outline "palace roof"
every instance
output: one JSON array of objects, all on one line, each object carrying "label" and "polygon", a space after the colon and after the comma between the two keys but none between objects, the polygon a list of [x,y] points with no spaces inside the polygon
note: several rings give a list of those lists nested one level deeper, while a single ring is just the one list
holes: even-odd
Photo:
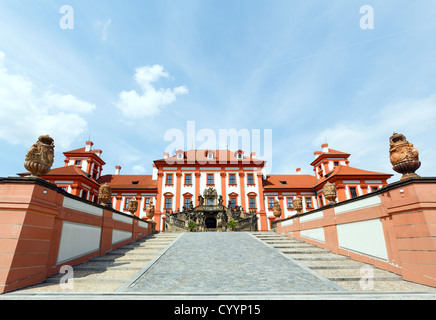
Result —
[{"label": "palace roof", "polygon": [[371,178],[371,176],[380,176],[384,178],[388,178],[393,176],[392,174],[388,174],[384,173],[368,171],[351,167],[347,166],[342,166],[342,165],[337,167],[332,171],[317,181],[314,187],[319,185],[323,183],[333,177],[340,176],[359,176],[367,178]]},{"label": "palace roof", "polygon": [[298,174],[296,175],[267,175],[266,179],[263,181],[263,185],[264,189],[281,189],[298,188],[305,189],[307,188],[312,189],[316,182],[315,176],[309,175]]},{"label": "palace roof", "polygon": [[[69,165],[71,166],[67,166],[51,169],[47,174],[43,175],[43,177],[54,176],[60,176],[58,177],[67,176],[81,176],[89,180],[98,185],[99,183],[93,178],[85,172],[78,167],[74,165]],[[30,174],[28,171],[27,173],[23,173],[17,174],[20,176],[25,176]]]},{"label": "palace roof", "polygon": [[[226,164],[230,162],[230,164],[249,163],[261,164],[264,165],[265,161],[248,156],[244,156],[244,152],[240,150],[236,151],[224,150],[192,150],[186,151],[178,150],[174,156],[169,157],[157,160],[154,162],[165,162],[170,164],[175,163],[173,164],[191,162],[193,163],[196,162],[212,164]],[[183,159],[178,159],[178,154],[183,154]],[[213,159],[208,158],[208,154],[213,154]],[[238,158],[238,154],[242,154],[242,159]]]},{"label": "palace roof", "polygon": [[107,183],[114,189],[157,189],[158,185],[158,181],[152,181],[152,175],[105,175],[100,177],[98,181],[101,185]]}]

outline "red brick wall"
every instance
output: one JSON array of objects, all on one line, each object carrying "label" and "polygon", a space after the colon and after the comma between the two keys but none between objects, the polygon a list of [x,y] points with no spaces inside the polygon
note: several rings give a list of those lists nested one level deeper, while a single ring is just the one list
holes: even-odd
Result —
[{"label": "red brick wall", "polygon": [[[55,186],[41,179],[29,178],[2,178],[0,184],[0,293],[6,292],[42,282],[49,276],[58,273],[62,265],[56,265],[62,230],[62,225],[64,221],[72,222],[101,228],[100,248],[94,252],[83,255],[73,260],[62,263],[72,265],[83,263],[92,257],[103,255],[107,252],[152,233],[152,225],[145,222],[141,222],[146,226],[140,227],[140,219],[129,216],[70,195]],[[77,210],[63,207],[64,197],[71,197],[89,207],[96,208],[103,211],[102,217]],[[131,232],[132,238],[112,245],[112,233],[114,229]],[[132,224],[114,220],[116,214],[132,220]]]}]

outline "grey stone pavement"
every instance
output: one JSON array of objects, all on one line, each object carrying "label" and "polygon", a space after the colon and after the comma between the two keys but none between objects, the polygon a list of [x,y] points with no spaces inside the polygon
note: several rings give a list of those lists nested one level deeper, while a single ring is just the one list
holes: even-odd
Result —
[{"label": "grey stone pavement", "polygon": [[344,289],[293,260],[284,256],[281,252],[262,242],[249,233],[185,233],[162,255],[138,274],[132,282],[121,287],[118,292],[175,294],[180,293],[260,293],[301,292],[344,291]]}]

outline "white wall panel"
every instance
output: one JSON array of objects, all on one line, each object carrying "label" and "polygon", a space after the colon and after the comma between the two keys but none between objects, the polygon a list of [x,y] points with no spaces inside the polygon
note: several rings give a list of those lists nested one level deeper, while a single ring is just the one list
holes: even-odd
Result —
[{"label": "white wall panel", "polygon": [[380,219],[369,220],[337,225],[338,242],[340,247],[346,249],[385,260],[388,260],[388,258],[382,223]]},{"label": "white wall panel", "polygon": [[101,217],[103,216],[103,209],[83,202],[68,197],[64,197],[63,206],[63,207],[83,212],[87,213]]},{"label": "white wall panel", "polygon": [[96,251],[100,249],[101,229],[100,227],[64,221],[62,227],[60,244],[58,253],[57,264],[59,264],[88,254]]},{"label": "white wall panel", "polygon": [[342,205],[338,205],[334,208],[335,214],[341,214],[346,212],[353,211],[369,207],[376,206],[381,204],[381,200],[380,195],[376,195],[376,196],[371,197],[360,200],[354,201],[350,203]]},{"label": "white wall panel", "polygon": [[300,232],[300,236],[306,238],[312,239],[325,243],[325,239],[324,228],[314,228],[316,229],[302,230]]},{"label": "white wall panel", "polygon": [[128,240],[132,237],[132,233],[128,231],[113,229],[112,238],[112,244],[115,244],[123,241]]}]

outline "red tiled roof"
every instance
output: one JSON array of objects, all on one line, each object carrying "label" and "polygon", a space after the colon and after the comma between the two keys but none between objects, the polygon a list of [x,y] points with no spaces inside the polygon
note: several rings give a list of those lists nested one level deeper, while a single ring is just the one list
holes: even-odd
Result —
[{"label": "red tiled roof", "polygon": [[[183,163],[187,161],[193,161],[209,163],[230,162],[234,163],[243,162],[254,161],[260,164],[265,161],[258,159],[254,158],[250,158],[249,156],[244,155],[243,160],[237,159],[236,154],[237,152],[232,151],[228,150],[188,150],[190,151],[179,152],[184,154],[184,160],[178,159],[176,155],[168,158],[164,159],[155,160],[155,162],[166,162],[170,161],[176,163]],[[213,160],[207,158],[207,153],[212,152],[215,156]]]},{"label": "red tiled roof", "polygon": [[[89,154],[93,155],[98,158],[100,162],[104,165],[106,163],[102,160],[101,156],[102,151],[97,149],[89,151],[90,152],[84,151],[87,149],[84,147],[82,148],[81,148],[69,151],[62,153],[66,156],[89,156]],[[98,155],[99,153],[100,155]]]},{"label": "red tiled roof", "polygon": [[394,175],[384,173],[368,171],[351,167],[347,166],[342,166],[342,165],[337,167],[329,174],[328,174],[317,181],[316,184],[317,185],[321,184],[327,180],[335,176],[383,176],[387,178],[391,177]]},{"label": "red tiled roof", "polygon": [[332,158],[337,157],[346,158],[350,157],[350,154],[329,148],[328,147],[329,152],[327,153],[320,151],[316,153],[315,154],[319,153],[318,154],[320,155],[317,158],[312,161],[310,165],[312,165],[312,166],[317,162],[323,158],[327,157]]},{"label": "red tiled roof", "polygon": [[[95,183],[96,184],[98,184],[98,182],[87,174],[87,173],[83,171],[78,167],[74,165],[69,165],[71,166],[66,166],[52,169],[46,174],[42,176],[43,179],[47,179],[51,176],[81,176]],[[18,175],[22,176],[29,175],[30,173],[26,172],[28,173],[22,173]]]},{"label": "red tiled roof", "polygon": [[263,187],[266,189],[274,189],[305,188],[312,188],[316,182],[315,176],[309,175],[305,175],[268,175],[263,182]]},{"label": "red tiled roof", "polygon": [[102,185],[102,184],[107,183],[114,189],[157,189],[158,181],[152,181],[152,175],[106,175],[99,178],[98,182]]}]

